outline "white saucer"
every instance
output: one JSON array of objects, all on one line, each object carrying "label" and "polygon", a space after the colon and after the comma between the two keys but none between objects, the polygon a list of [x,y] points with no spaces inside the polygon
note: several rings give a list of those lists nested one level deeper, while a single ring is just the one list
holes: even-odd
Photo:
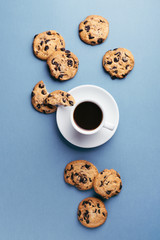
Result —
[{"label": "white saucer", "polygon": [[102,127],[102,129],[98,132],[92,135],[83,135],[79,133],[75,130],[71,124],[70,116],[70,112],[72,108],[73,107],[68,107],[60,106],[58,107],[56,116],[57,122],[58,127],[60,131],[64,138],[74,145],[79,147],[86,148],[91,148],[99,146],[103,144],[109,140],[114,134],[118,126],[119,120],[119,112],[117,104],[112,95],[102,88],[99,87],[94,85],[81,85],[70,90],[69,93],[74,97],[76,102],[81,101],[84,99],[96,100],[104,109],[105,115],[105,120],[115,125],[115,127],[113,131],[108,130],[108,129]]}]

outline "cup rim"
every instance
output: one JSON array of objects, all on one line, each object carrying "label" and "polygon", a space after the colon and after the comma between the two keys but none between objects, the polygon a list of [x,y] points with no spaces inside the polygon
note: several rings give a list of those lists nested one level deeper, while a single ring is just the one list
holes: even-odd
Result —
[{"label": "cup rim", "polygon": [[[76,131],[77,130],[80,133],[86,135],[90,135],[96,133],[103,127],[104,123],[104,111],[102,106],[97,101],[90,99],[85,99],[78,101],[73,107],[73,108],[71,112],[71,121],[72,125]],[[101,109],[103,116],[102,120],[100,124],[96,129],[90,130],[84,129],[80,127],[75,123],[74,119],[73,114],[76,108],[79,104],[83,103],[84,102],[91,102],[95,104]]]}]

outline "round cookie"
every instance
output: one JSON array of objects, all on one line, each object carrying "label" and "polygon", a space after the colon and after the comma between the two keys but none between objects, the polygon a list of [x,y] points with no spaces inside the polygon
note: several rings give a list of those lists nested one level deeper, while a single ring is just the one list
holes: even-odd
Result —
[{"label": "round cookie", "polygon": [[93,186],[96,193],[102,196],[103,198],[108,199],[115,195],[116,195],[121,191],[122,187],[122,182],[119,173],[113,169],[107,170],[109,169],[105,169],[96,176],[94,182]]},{"label": "round cookie", "polygon": [[130,51],[124,48],[115,48],[115,49],[107,51],[103,57],[103,66],[105,70],[109,73],[112,78],[112,79],[119,78],[123,78],[133,69],[134,65],[134,57]]},{"label": "round cookie", "polygon": [[53,52],[47,60],[47,64],[48,64],[50,70],[50,74],[57,79],[62,80],[60,81],[68,80],[74,77],[77,72],[78,68],[79,62],[78,58],[71,52],[68,50],[64,50],[64,49],[61,51],[57,51]]},{"label": "round cookie", "polygon": [[96,167],[91,163],[85,160],[75,160],[77,161],[73,161],[67,164],[64,171],[64,179],[66,183],[73,185],[79,189],[80,190],[87,190],[92,188],[94,179],[98,173],[98,171]]},{"label": "round cookie", "polygon": [[41,81],[37,83],[33,89],[32,93],[31,94],[31,101],[33,106],[37,111],[48,114],[51,113],[55,112],[57,108],[55,107],[57,106],[49,107],[44,105],[44,101],[49,94],[46,89],[45,85],[44,85],[43,81]]},{"label": "round cookie", "polygon": [[104,223],[106,221],[107,217],[107,211],[104,204],[100,199],[92,197],[90,197],[81,201],[78,207],[78,219],[83,226],[90,228],[94,228],[98,227]]},{"label": "round cookie", "polygon": [[75,101],[72,95],[64,91],[60,90],[57,90],[49,94],[47,98],[45,100],[45,104],[52,107],[53,106],[58,105],[69,106],[73,106],[75,103]]},{"label": "round cookie", "polygon": [[51,54],[55,51],[56,51],[62,48],[62,49],[65,48],[65,42],[63,38],[60,34],[53,30],[48,30],[50,31],[43,32],[39,34],[35,35],[33,42],[33,51],[36,57],[40,58],[38,59],[46,60],[49,56]]},{"label": "round cookie", "polygon": [[108,35],[109,31],[109,25],[108,21],[104,18],[100,16],[96,15],[90,15],[83,21],[79,24],[79,35],[82,41],[86,43],[91,45],[95,45],[103,43],[106,39]]}]

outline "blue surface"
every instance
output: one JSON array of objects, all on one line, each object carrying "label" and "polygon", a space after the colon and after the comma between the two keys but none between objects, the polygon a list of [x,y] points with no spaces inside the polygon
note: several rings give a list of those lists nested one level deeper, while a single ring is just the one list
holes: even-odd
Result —
[{"label": "blue surface", "polygon": [[[160,22],[160,0],[136,0],[132,1],[122,0],[109,1],[105,0],[92,1],[84,0],[79,1],[71,0],[64,1],[46,0],[30,0],[26,1],[14,0],[0,0],[0,7],[1,11],[0,18],[1,43],[0,98],[1,105],[0,122],[0,240],[66,240],[81,239],[86,240],[91,239],[156,240],[160,240],[160,210],[159,206],[160,200],[160,147],[159,143],[160,127],[160,114],[159,107],[160,97],[159,62],[160,50],[159,46],[160,38],[159,28]],[[33,86],[40,80],[44,80],[49,92],[57,89],[68,90],[82,84],[94,84],[104,88],[111,93],[116,100],[120,111],[120,122],[117,132],[109,142],[100,147],[93,149],[83,149],[77,148],[66,142],[60,134],[56,126],[55,115],[44,115],[37,112],[31,106],[30,96]],[[114,168],[122,175],[123,189],[119,195],[105,202],[108,213],[108,219],[104,225],[96,229],[88,229],[79,224],[76,215],[78,203],[84,198],[95,194],[93,190],[82,192],[65,184],[63,177],[63,171],[66,164],[75,159],[85,159],[95,164],[99,170]],[[78,73],[74,79],[64,82],[59,82],[52,79],[44,62],[34,57],[32,50],[32,41],[35,34],[50,29],[55,29],[65,38],[66,48],[72,51],[78,56],[80,63]],[[132,51],[135,58],[135,66],[132,72],[123,80],[113,80],[104,72],[101,62],[105,51],[116,47],[125,47]],[[86,16],[91,14],[101,15],[107,18],[110,24],[110,31],[107,40],[101,45],[92,47],[81,42],[78,35],[78,25]]]}]

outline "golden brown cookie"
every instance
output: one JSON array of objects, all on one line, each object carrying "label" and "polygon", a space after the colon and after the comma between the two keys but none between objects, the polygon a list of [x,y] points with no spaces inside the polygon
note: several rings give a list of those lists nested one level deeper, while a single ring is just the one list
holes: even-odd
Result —
[{"label": "golden brown cookie", "polygon": [[33,106],[37,111],[48,114],[51,113],[55,112],[57,108],[56,107],[56,106],[49,107],[44,105],[44,101],[47,97],[49,94],[46,89],[45,84],[44,85],[43,81],[41,81],[37,83],[33,89],[32,93],[31,94],[31,101]]},{"label": "golden brown cookie", "polygon": [[134,65],[134,57],[130,51],[124,48],[118,48],[111,50],[107,51],[103,57],[103,66],[105,70],[109,73],[112,78],[112,79],[119,78],[123,78],[133,69]]},{"label": "golden brown cookie", "polygon": [[49,94],[47,98],[45,100],[45,104],[51,107],[54,107],[56,105],[71,106],[73,106],[75,103],[75,101],[72,95],[64,91],[60,90],[57,90]]},{"label": "golden brown cookie", "polygon": [[115,195],[116,195],[121,191],[122,187],[122,182],[119,173],[113,169],[107,170],[109,169],[105,169],[96,176],[94,182],[93,186],[96,193],[97,193],[103,197],[103,198],[108,199]]},{"label": "golden brown cookie", "polygon": [[33,42],[33,51],[36,57],[37,57],[43,60],[46,60],[49,56],[51,54],[55,51],[56,51],[62,48],[63,50],[65,47],[65,42],[63,38],[60,34],[53,30],[48,30],[50,31],[43,32],[39,34],[35,35]]},{"label": "golden brown cookie", "polygon": [[107,217],[107,211],[104,204],[100,199],[92,197],[90,197],[81,201],[78,207],[78,219],[83,226],[90,228],[94,228],[98,227],[104,223],[106,221]]},{"label": "golden brown cookie", "polygon": [[85,160],[75,160],[77,161],[73,161],[67,164],[64,171],[64,178],[66,183],[73,185],[79,189],[80,190],[87,190],[92,188],[93,186],[93,182],[95,177],[97,176],[98,172],[97,168],[91,163]]},{"label": "golden brown cookie", "polygon": [[62,81],[70,79],[74,77],[77,72],[79,63],[79,61],[75,54],[74,54],[68,50],[65,50],[61,51],[56,51],[52,54],[50,56],[47,60],[47,64],[48,64],[50,70],[50,74],[57,79],[61,80]]},{"label": "golden brown cookie", "polygon": [[79,24],[79,35],[82,41],[86,43],[91,45],[95,45],[103,43],[106,39],[108,35],[109,31],[109,25],[108,21],[104,18],[100,16],[96,15],[90,15],[83,21]]}]

